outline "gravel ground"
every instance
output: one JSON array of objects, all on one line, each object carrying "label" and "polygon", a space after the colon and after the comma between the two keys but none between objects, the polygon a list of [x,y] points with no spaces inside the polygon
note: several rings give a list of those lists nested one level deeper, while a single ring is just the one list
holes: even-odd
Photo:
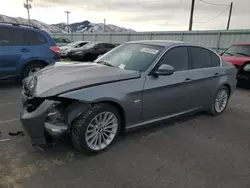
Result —
[{"label": "gravel ground", "polygon": [[228,108],[223,115],[216,117],[212,117],[203,113],[198,114],[162,124],[149,127],[128,134],[120,138],[108,151],[95,156],[86,156],[78,152],[68,144],[59,144],[55,147],[46,149],[42,151],[32,146],[27,137],[9,137],[8,131],[17,131],[21,129],[19,119],[19,115],[21,110],[20,97],[20,86],[11,84],[0,85],[0,132],[2,132],[0,139],[12,138],[12,140],[0,144],[0,188],[5,188],[9,187],[18,188],[119,188],[164,188],[250,188],[250,125],[250,90],[238,89],[232,97]]}]

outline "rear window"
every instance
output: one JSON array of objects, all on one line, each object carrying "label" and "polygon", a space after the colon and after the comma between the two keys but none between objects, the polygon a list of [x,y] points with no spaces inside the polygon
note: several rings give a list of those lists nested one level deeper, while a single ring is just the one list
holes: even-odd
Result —
[{"label": "rear window", "polygon": [[20,46],[25,45],[25,41],[23,35],[23,30],[16,28],[10,28],[0,27],[0,46]]},{"label": "rear window", "polygon": [[27,30],[23,32],[25,33],[27,40],[28,38],[28,44],[31,45],[39,45],[47,43],[47,41],[43,35],[38,32],[32,31],[27,31]]}]

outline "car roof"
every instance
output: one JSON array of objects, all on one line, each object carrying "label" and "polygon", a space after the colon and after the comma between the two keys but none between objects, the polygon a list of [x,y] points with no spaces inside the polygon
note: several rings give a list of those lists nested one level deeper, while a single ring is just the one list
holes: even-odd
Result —
[{"label": "car roof", "polygon": [[0,28],[13,28],[26,30],[35,31],[42,32],[40,31],[43,31],[38,28],[31,26],[33,27],[26,26],[28,25],[24,25],[20,24],[22,25],[16,24],[12,25],[8,23],[0,23]]},{"label": "car roof", "polygon": [[139,40],[141,41],[137,41],[127,42],[128,43],[134,43],[153,45],[159,46],[168,47],[175,45],[182,44],[187,44],[187,43],[183,41],[179,41],[163,40]]},{"label": "car roof", "polygon": [[241,43],[243,44],[238,43],[236,44],[231,45],[234,46],[250,46],[250,43]]}]

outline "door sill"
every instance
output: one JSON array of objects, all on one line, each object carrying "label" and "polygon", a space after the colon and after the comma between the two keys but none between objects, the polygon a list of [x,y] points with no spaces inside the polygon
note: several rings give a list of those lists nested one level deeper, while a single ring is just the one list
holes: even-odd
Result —
[{"label": "door sill", "polygon": [[149,120],[144,121],[134,124],[126,126],[126,130],[127,130],[139,127],[141,126],[150,124],[159,122],[165,120],[166,120],[180,116],[186,114],[191,113],[196,111],[200,111],[204,108],[202,107],[197,107],[199,108],[195,108],[181,112],[166,116],[158,118],[156,118]]}]

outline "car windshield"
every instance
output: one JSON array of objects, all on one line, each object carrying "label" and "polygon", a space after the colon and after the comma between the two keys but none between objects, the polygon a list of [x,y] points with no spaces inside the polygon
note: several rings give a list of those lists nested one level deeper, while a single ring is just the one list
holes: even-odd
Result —
[{"label": "car windshield", "polygon": [[230,56],[245,56],[250,57],[250,46],[232,46],[224,52],[223,55]]},{"label": "car windshield", "polygon": [[142,44],[131,43],[129,44],[125,44],[118,47],[106,54],[105,54],[99,58],[94,62],[99,63],[107,62],[105,63],[110,65],[109,66],[117,67],[121,69],[133,70],[142,72],[146,70],[152,63],[158,55],[163,49],[165,47],[152,45]]},{"label": "car windshield", "polygon": [[74,47],[82,42],[78,41],[77,42],[73,42],[66,45],[69,47]]},{"label": "car windshield", "polygon": [[81,48],[86,49],[92,48],[98,43],[93,43],[95,42],[91,43],[93,42],[89,43],[81,47]]}]

